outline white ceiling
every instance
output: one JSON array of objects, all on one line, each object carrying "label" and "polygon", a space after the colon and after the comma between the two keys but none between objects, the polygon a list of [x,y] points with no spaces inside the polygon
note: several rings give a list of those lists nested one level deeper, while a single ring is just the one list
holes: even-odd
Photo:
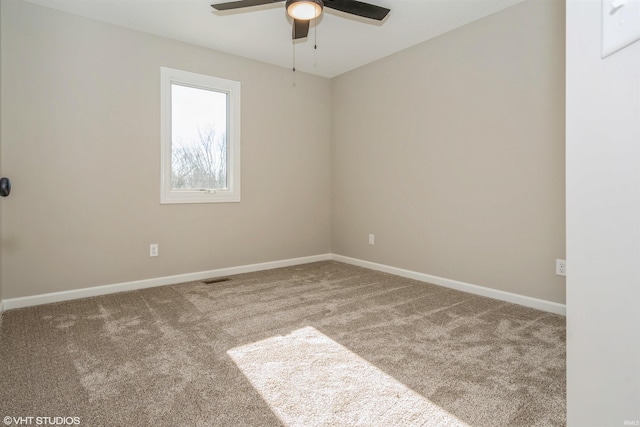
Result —
[{"label": "white ceiling", "polygon": [[[227,0],[26,0],[33,3],[94,19],[285,67],[291,67],[293,62],[293,47],[291,37],[291,22],[285,13],[284,1],[268,5],[245,8],[238,11],[217,12],[209,5]],[[524,0],[364,0],[370,3],[392,9],[384,22],[371,21],[326,8],[317,25],[317,51],[313,48],[316,33],[312,25],[308,38],[295,42],[296,69],[325,77],[333,77],[427,40],[518,3]]]}]

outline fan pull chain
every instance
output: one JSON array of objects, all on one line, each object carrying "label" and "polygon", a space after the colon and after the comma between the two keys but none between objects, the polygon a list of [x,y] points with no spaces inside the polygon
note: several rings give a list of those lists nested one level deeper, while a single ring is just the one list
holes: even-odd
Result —
[{"label": "fan pull chain", "polygon": [[292,59],[293,63],[292,70],[295,74],[296,68],[295,66],[296,62],[296,54],[295,45],[296,33],[296,29],[295,22],[293,28],[292,47]]},{"label": "fan pull chain", "polygon": [[314,67],[317,67],[318,60],[317,57],[317,18],[314,18]]},{"label": "fan pull chain", "polygon": [[293,60],[292,73],[292,86],[295,87],[296,85],[296,66],[295,68],[296,61],[296,57],[295,40],[292,40],[292,56]]},{"label": "fan pull chain", "polygon": [[314,18],[314,50],[317,50],[317,18]]}]

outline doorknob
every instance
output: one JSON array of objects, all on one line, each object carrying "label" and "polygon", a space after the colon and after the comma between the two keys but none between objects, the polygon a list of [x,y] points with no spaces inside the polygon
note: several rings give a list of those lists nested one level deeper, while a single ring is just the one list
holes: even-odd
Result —
[{"label": "doorknob", "polygon": [[0,196],[2,197],[6,197],[10,194],[11,188],[11,183],[9,178],[3,177],[1,178],[0,179]]}]

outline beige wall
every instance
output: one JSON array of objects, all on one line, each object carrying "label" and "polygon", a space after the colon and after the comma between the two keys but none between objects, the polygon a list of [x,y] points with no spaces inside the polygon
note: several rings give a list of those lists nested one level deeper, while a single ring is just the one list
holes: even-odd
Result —
[{"label": "beige wall", "polygon": [[[529,0],[486,18],[332,80],[332,249],[334,253],[560,303],[565,301],[564,279],[554,275],[555,259],[565,256],[564,187],[564,2],[556,0]],[[368,246],[368,233],[375,233],[376,246]]]},{"label": "beige wall", "polygon": [[[296,87],[289,70],[101,23],[13,0],[2,1],[2,65],[3,91],[2,132],[3,172],[12,178],[15,190],[2,206],[4,226],[3,253],[3,299],[241,265],[330,253],[330,82],[326,79],[298,73]],[[160,152],[160,66],[165,66],[240,81],[242,85],[242,202],[237,204],[167,205],[159,204]],[[160,257],[149,258],[149,243],[159,243]]]},{"label": "beige wall", "polygon": [[[2,1],[3,48],[2,139],[4,173],[12,177],[15,193],[3,205],[3,298],[10,298],[331,252],[557,302],[564,302],[564,280],[553,274],[554,259],[564,257],[564,4],[554,0],[532,0],[330,81],[298,72],[296,88],[289,70],[101,23],[14,0]],[[242,83],[242,204],[159,205],[159,69],[161,65],[237,80]],[[160,243],[160,258],[148,258],[148,243]],[[376,234],[376,246],[367,245],[367,233]]]}]

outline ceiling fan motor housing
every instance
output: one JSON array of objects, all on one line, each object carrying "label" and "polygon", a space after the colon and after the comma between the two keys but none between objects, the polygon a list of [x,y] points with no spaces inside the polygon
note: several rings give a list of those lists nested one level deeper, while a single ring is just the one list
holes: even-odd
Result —
[{"label": "ceiling fan motor housing", "polygon": [[323,0],[286,0],[286,9],[288,14],[293,18],[297,20],[308,20],[316,18],[321,15],[324,5]]},{"label": "ceiling fan motor housing", "polygon": [[[286,6],[287,14],[293,19],[292,34],[293,40],[301,39],[307,37],[310,25],[310,21],[318,17],[322,14],[325,4],[323,0],[286,0]],[[326,7],[342,12],[374,20],[383,21],[390,11],[390,9],[356,0],[324,0],[327,1]],[[285,2],[285,0],[234,0],[221,3],[212,4],[211,6],[218,11],[223,11],[246,8],[262,5]]]}]

